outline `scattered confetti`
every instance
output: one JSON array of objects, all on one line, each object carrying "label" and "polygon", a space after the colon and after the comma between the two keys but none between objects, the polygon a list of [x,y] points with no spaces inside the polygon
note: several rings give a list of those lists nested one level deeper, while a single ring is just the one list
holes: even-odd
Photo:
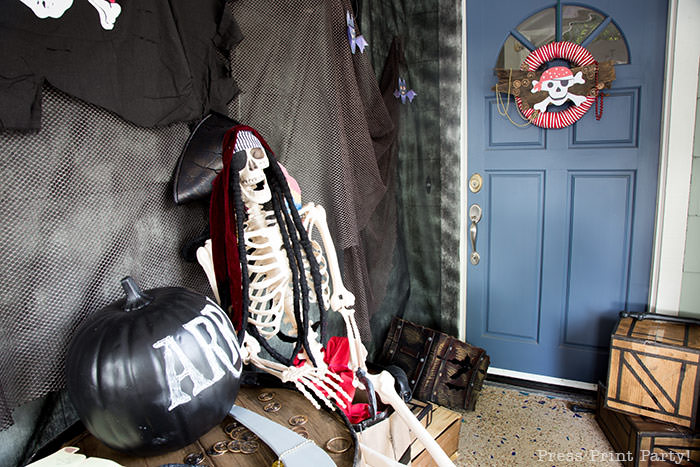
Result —
[{"label": "scattered confetti", "polygon": [[[547,467],[552,462],[558,463],[555,467],[592,465],[589,459],[591,451],[614,452],[591,413],[575,414],[568,408],[572,402],[580,403],[583,396],[569,398],[561,395],[554,396],[504,387],[486,381],[477,401],[477,412],[460,411],[464,422],[460,427],[460,454],[455,461],[457,467],[476,466],[493,467],[506,465],[521,466],[534,466],[533,455],[537,466]],[[575,465],[550,458],[541,457],[543,450],[547,453],[583,453],[584,462]],[[608,462],[605,467],[621,467],[616,462]],[[586,401],[592,405],[595,401]]]}]

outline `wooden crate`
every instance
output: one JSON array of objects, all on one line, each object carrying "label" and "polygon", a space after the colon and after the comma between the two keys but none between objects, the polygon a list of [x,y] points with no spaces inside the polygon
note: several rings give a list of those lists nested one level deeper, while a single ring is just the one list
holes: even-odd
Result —
[{"label": "wooden crate", "polygon": [[649,319],[640,320],[629,317],[622,317],[612,335],[605,407],[627,413],[640,415],[694,429],[697,428],[700,405],[700,325],[682,324]]},{"label": "wooden crate", "polygon": [[[231,420],[228,416],[225,421],[193,443],[177,451],[157,456],[147,457],[137,457],[114,451],[86,432],[65,445],[80,447],[80,453],[92,457],[99,457],[109,459],[125,466],[156,467],[171,463],[182,464],[188,454],[198,452],[205,453],[203,464],[213,467],[255,467],[272,465],[277,458],[273,451],[261,442],[258,451],[252,454],[228,453],[218,456],[206,455],[206,451],[216,442],[229,439],[222,429]],[[236,404],[266,417],[289,428],[288,421],[290,417],[300,414],[308,415],[309,420],[304,426],[318,446],[323,447],[328,439],[337,436],[341,436],[351,439],[349,430],[337,414],[315,409],[310,402],[297,391],[278,388],[266,389],[246,387],[240,389]],[[275,392],[275,399],[281,403],[281,409],[275,413],[267,413],[262,410],[263,404],[257,400],[257,395],[265,390]],[[338,466],[352,466],[354,462],[354,448],[340,454],[328,453]]]},{"label": "wooden crate", "polygon": [[[461,427],[461,415],[444,407],[413,400],[411,405],[413,411],[419,418],[429,433],[437,442],[446,454],[455,460],[458,455],[458,451],[459,435]],[[414,440],[411,446],[411,463],[412,467],[427,467],[437,465],[419,440]],[[420,416],[425,407],[429,408],[429,413],[424,416]]]},{"label": "wooden crate", "polygon": [[[596,411],[596,419],[601,429],[608,439],[615,451],[611,453],[600,453],[600,460],[604,455],[607,461],[618,460],[626,467],[682,465],[698,465],[700,461],[700,434],[679,426],[636,415],[631,415],[611,410],[604,407],[604,397],[605,389],[601,386],[598,393],[598,401]],[[670,458],[673,452],[675,457]]]}]

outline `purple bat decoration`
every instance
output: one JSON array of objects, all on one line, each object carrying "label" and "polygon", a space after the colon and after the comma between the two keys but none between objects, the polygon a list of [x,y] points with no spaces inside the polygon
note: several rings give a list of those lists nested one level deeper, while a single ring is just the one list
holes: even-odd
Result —
[{"label": "purple bat decoration", "polygon": [[352,53],[355,54],[357,48],[359,48],[360,52],[363,53],[365,48],[368,44],[362,35],[357,35],[354,23],[354,19],[348,10],[346,12],[347,34],[351,49]]},{"label": "purple bat decoration", "polygon": [[398,99],[399,97],[404,105],[407,98],[410,103],[417,94],[412,90],[407,90],[406,80],[400,77],[398,79],[398,84],[399,88],[394,91],[394,96]]}]

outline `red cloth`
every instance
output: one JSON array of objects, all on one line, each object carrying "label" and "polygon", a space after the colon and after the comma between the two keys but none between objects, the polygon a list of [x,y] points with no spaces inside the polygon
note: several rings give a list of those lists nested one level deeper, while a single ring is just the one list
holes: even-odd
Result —
[{"label": "red cloth", "polygon": [[222,157],[223,167],[214,180],[210,201],[210,211],[209,216],[214,268],[220,296],[225,296],[221,292],[227,288],[230,296],[230,303],[221,304],[231,308],[227,311],[236,330],[240,330],[243,326],[242,319],[242,292],[241,271],[239,259],[237,239],[237,227],[235,215],[235,200],[231,198],[229,189],[230,181],[230,166],[236,143],[237,136],[240,131],[251,131],[269,152],[273,154],[268,145],[255,129],[245,125],[236,125],[227,131],[223,139],[222,148]]},{"label": "red cloth", "polygon": [[[350,396],[350,400],[346,401],[346,408],[340,408],[348,417],[351,423],[356,424],[370,417],[369,406],[367,403],[358,403],[352,404],[351,402],[355,394],[355,388],[352,383],[354,376],[353,372],[348,366],[350,357],[349,344],[347,337],[334,336],[330,338],[324,352],[324,362],[328,367],[329,371],[333,372],[340,377],[343,382],[338,385]],[[295,358],[294,364],[298,367],[303,366],[307,362]],[[319,388],[324,394],[326,392]]]}]

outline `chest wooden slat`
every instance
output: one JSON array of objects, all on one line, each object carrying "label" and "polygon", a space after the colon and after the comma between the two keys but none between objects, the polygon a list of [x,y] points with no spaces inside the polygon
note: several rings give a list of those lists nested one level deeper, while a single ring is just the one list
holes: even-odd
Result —
[{"label": "chest wooden slat", "polygon": [[692,429],[697,429],[700,407],[700,325],[674,323],[650,319],[638,320],[627,316],[620,320],[612,337],[605,407],[631,414],[641,415]]}]

